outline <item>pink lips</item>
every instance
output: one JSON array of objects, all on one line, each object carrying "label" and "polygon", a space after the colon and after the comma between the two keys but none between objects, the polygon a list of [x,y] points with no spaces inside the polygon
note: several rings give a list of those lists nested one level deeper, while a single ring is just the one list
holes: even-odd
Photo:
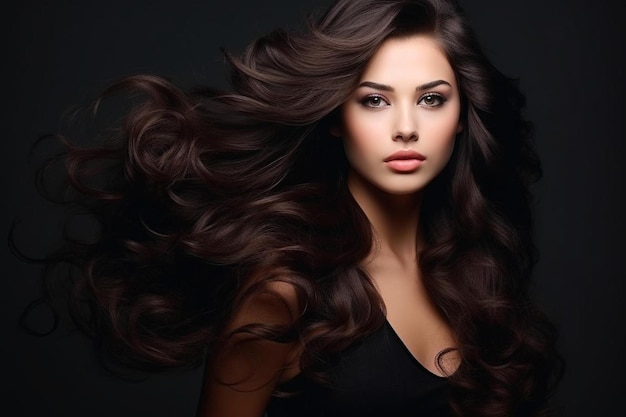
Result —
[{"label": "pink lips", "polygon": [[410,172],[416,170],[426,158],[421,154],[417,152],[410,150],[401,150],[391,155],[384,159],[387,166],[396,171],[403,172]]}]

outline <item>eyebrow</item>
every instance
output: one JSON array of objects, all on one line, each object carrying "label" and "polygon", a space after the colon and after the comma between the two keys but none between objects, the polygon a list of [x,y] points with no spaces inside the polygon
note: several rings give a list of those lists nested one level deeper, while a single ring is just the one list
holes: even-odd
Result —
[{"label": "eyebrow", "polygon": [[[369,81],[365,81],[360,83],[358,87],[368,87],[379,90],[393,92],[394,88],[388,85],[373,82]],[[421,85],[415,88],[417,91],[421,91],[436,87],[443,84],[447,85],[451,87],[450,83],[444,80],[436,80]]]}]

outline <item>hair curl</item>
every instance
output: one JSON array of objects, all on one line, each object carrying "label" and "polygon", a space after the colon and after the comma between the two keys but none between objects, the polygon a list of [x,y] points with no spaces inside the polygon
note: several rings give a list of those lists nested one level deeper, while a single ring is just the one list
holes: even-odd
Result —
[{"label": "hair curl", "polygon": [[[461,8],[451,0],[341,0],[300,32],[276,30],[251,44],[242,56],[226,53],[231,66],[232,90],[181,89],[160,76],[140,75],[123,78],[103,95],[131,92],[142,98],[102,145],[81,147],[58,135],[66,147],[65,164],[72,196],[65,204],[98,220],[98,236],[89,242],[72,240],[45,260],[49,266],[68,262],[74,269],[69,286],[74,319],[114,363],[151,370],[196,364],[215,347],[226,319],[248,298],[267,290],[269,282],[284,281],[295,289],[301,310],[288,328],[257,325],[238,330],[273,340],[297,337],[307,346],[299,362],[303,372],[320,377],[324,358],[377,329],[384,320],[383,303],[366,273],[358,266],[372,246],[370,224],[345,187],[346,160],[340,143],[328,135],[339,107],[353,91],[367,62],[387,38],[422,34],[432,35],[440,44],[454,70],[462,99],[462,131],[447,169],[428,187],[420,215],[426,243],[418,258],[427,292],[454,330],[462,365],[450,378],[453,409],[460,415],[499,416],[530,414],[543,408],[560,376],[560,357],[555,348],[556,329],[529,299],[530,276],[536,259],[533,243],[530,185],[541,177],[540,164],[532,146],[532,125],[523,117],[524,99],[515,81],[498,72],[482,52]],[[47,273],[49,289],[56,285]]]}]

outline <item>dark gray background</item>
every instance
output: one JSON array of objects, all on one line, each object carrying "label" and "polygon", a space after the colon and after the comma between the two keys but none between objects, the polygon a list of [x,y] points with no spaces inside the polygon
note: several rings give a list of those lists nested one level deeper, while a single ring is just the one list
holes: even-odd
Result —
[{"label": "dark gray background", "polygon": [[[528,98],[529,112],[537,126],[537,140],[546,175],[538,188],[537,223],[541,259],[536,272],[537,298],[561,328],[561,344],[569,369],[557,397],[569,417],[626,416],[624,393],[624,270],[624,156],[624,30],[625,2],[604,0],[462,0],[490,58],[507,74],[520,78]],[[138,72],[153,72],[171,77],[184,85],[203,83],[220,85],[223,81],[221,47],[237,50],[273,27],[298,24],[305,13],[329,1],[243,0],[193,2],[156,0],[127,2],[31,1],[2,7],[3,70],[1,147],[3,160],[3,236],[14,218],[20,217],[18,242],[35,254],[45,251],[55,230],[56,210],[38,198],[32,186],[32,167],[28,162],[28,148],[38,135],[56,130],[62,113],[71,106],[84,103],[117,77]],[[36,268],[18,263],[6,250],[2,250],[1,312],[3,337],[1,355],[6,397],[1,414],[8,416],[160,416],[193,417],[200,387],[201,371],[160,376],[142,383],[125,383],[105,374],[96,365],[87,344],[78,335],[57,334],[40,340],[17,332],[15,324],[22,309],[35,295]]]}]

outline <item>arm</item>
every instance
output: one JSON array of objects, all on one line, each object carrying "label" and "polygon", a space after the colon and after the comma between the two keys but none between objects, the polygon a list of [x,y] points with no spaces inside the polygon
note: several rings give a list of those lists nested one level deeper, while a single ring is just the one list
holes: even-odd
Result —
[{"label": "arm", "polygon": [[[293,365],[296,361],[295,353],[298,349],[297,342],[281,343],[264,340],[245,341],[241,344],[236,343],[246,339],[247,335],[236,335],[224,348],[208,357],[197,417],[262,417],[277,383],[284,379],[286,374],[293,374]],[[292,321],[296,298],[294,289],[288,284],[282,283],[272,283],[269,288],[277,295],[263,294],[255,296],[244,304],[240,310],[236,312],[226,327],[227,333],[239,327],[252,323],[275,324],[286,324]]]}]

